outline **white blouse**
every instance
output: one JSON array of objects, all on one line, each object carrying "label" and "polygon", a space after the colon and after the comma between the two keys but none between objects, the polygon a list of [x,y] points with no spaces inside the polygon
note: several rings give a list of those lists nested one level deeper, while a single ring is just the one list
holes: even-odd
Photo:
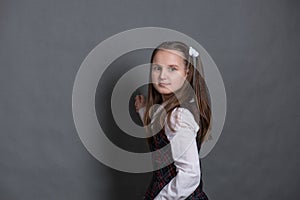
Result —
[{"label": "white blouse", "polygon": [[[200,168],[199,155],[196,142],[197,132],[200,129],[194,118],[192,114],[188,109],[179,107],[172,110],[170,121],[172,126],[176,132],[172,132],[165,120],[165,133],[170,142],[173,160],[176,167],[177,174],[159,193],[155,198],[155,200],[175,200],[185,199],[194,192],[200,183],[201,173]],[[144,107],[138,110],[141,119],[143,119],[145,109]]]}]

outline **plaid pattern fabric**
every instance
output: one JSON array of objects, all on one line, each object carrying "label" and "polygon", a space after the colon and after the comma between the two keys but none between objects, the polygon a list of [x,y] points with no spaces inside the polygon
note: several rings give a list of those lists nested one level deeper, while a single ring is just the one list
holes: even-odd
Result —
[{"label": "plaid pattern fabric", "polygon": [[[167,137],[164,132],[164,128],[160,132],[148,139],[150,151],[154,151],[158,150],[159,153],[154,157],[152,158],[154,167],[156,166],[161,166],[161,163],[171,161],[169,165],[153,172],[152,179],[144,196],[144,200],[153,200],[159,193],[163,188],[166,185],[171,181],[171,179],[175,177],[177,173],[176,171],[176,167],[174,164],[172,157],[171,150],[170,148],[166,148],[162,150],[163,147],[170,143]],[[203,185],[201,177],[199,186],[196,189],[186,200],[208,200],[208,198],[202,190]],[[201,144],[197,143],[198,151],[200,150]],[[201,160],[200,162],[200,168],[201,166]]]}]

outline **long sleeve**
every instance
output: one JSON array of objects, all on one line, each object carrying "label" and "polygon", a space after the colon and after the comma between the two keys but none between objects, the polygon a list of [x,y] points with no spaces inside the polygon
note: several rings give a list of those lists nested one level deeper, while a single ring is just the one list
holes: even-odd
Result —
[{"label": "long sleeve", "polygon": [[143,121],[144,119],[145,107],[143,107],[139,109],[138,112],[139,115],[141,120]]},{"label": "long sleeve", "polygon": [[174,165],[176,166],[177,174],[159,193],[155,198],[155,200],[175,200],[186,199],[189,195],[193,193],[200,183],[201,174],[200,170],[200,166],[199,157],[196,140],[197,131],[199,130],[199,127],[190,111],[184,108],[177,108],[172,112],[171,117],[171,124],[175,130],[173,133],[167,125],[165,129],[165,132],[170,142],[171,146],[172,155],[174,160]]}]

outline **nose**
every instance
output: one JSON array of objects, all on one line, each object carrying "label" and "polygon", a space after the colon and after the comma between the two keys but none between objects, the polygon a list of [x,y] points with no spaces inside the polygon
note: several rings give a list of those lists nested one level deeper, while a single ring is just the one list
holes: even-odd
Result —
[{"label": "nose", "polygon": [[166,79],[167,75],[166,72],[167,74],[167,70],[164,68],[163,67],[159,75],[159,78],[163,80]]}]

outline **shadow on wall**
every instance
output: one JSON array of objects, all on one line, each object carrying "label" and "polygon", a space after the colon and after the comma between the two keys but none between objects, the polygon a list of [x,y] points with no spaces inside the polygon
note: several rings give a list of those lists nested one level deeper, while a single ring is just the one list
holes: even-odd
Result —
[{"label": "shadow on wall", "polygon": [[[151,49],[143,49],[141,50],[136,50],[123,55],[113,62],[105,71],[99,81],[96,93],[95,101],[97,117],[100,125],[106,135],[112,143],[125,150],[133,152],[149,152],[148,147],[145,139],[131,136],[122,131],[114,121],[111,109],[111,96],[115,85],[122,75],[136,66],[150,62]],[[109,168],[112,188],[110,188],[110,199],[142,199],[145,192],[150,181],[152,173],[142,173],[144,174],[122,172]],[[142,123],[138,115],[135,111],[134,104],[134,96],[141,92],[144,93],[146,89],[146,86],[142,86],[133,94],[132,94],[130,99],[124,99],[124,101],[128,101],[128,107],[132,120],[141,127]]]}]

